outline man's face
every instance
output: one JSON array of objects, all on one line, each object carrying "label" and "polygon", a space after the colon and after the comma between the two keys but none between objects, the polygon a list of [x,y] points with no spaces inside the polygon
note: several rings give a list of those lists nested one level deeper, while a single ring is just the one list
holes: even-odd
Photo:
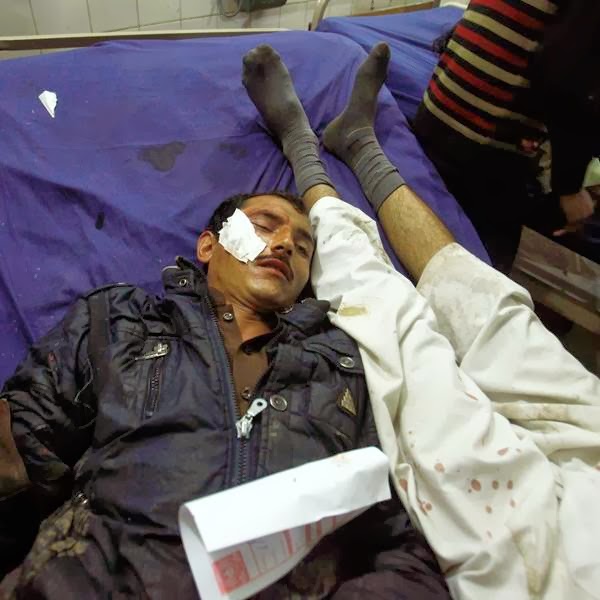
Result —
[{"label": "man's face", "polygon": [[259,313],[284,308],[294,303],[308,281],[314,246],[309,220],[288,201],[277,196],[266,195],[250,198],[241,208],[254,226],[256,233],[266,242],[266,248],[254,261],[244,264],[226,251],[212,232],[203,232],[198,241],[197,254],[199,261],[208,264],[208,284],[224,294],[228,302],[240,304]]}]

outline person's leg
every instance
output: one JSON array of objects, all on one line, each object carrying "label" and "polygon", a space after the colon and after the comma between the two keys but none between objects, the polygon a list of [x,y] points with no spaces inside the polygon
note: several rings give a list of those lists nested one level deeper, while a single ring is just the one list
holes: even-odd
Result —
[{"label": "person's leg", "polygon": [[[382,248],[376,224],[362,212],[337,199],[323,197],[314,204],[309,214],[317,237],[317,249],[313,263],[312,284],[318,297],[331,302],[330,320],[356,340],[359,346],[382,448],[389,457],[395,486],[414,523],[419,524],[444,568],[453,568],[447,579],[455,596],[476,597],[507,591],[511,597],[523,597],[522,588],[530,570],[539,575],[531,590],[540,591],[551,568],[553,557],[549,547],[557,512],[552,469],[535,445],[520,440],[506,419],[494,412],[488,399],[458,367],[451,344],[440,334],[434,313],[409,280],[393,269]],[[279,126],[260,97],[260,85],[254,86],[245,78],[250,95],[274,133]],[[268,75],[272,85],[279,76],[292,89],[288,73],[278,68]],[[442,241],[427,242],[424,255],[450,240],[441,233]],[[397,223],[400,231],[416,234],[411,224]],[[385,164],[378,172],[387,178],[391,173]],[[423,236],[421,231],[411,242],[418,247]],[[504,447],[514,448],[514,452],[497,454]],[[378,153],[377,148],[372,145],[368,159]],[[414,272],[428,259],[420,258]],[[290,158],[295,173],[300,167]],[[415,212],[425,206],[416,201]],[[369,96],[376,97],[380,84]],[[396,242],[402,248],[405,242],[399,238]],[[368,189],[377,190],[373,180]],[[531,549],[529,539],[537,540]],[[371,53],[370,60],[380,60]]]},{"label": "person's leg", "polygon": [[325,147],[346,163],[353,171],[359,180],[366,196],[376,212],[395,254],[414,278],[418,279],[429,260],[443,247],[453,242],[454,238],[444,225],[431,210],[404,181],[395,168],[386,157],[377,140],[374,130],[378,94],[385,80],[390,56],[389,46],[381,42],[372,51],[357,73],[353,91],[345,109],[326,129],[323,136]]}]

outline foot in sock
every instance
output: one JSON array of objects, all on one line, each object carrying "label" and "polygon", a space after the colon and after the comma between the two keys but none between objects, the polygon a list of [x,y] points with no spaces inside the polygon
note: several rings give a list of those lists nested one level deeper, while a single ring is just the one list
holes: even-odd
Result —
[{"label": "foot in sock", "polygon": [[388,44],[380,43],[374,47],[358,70],[349,102],[343,112],[333,121],[326,128],[323,135],[324,146],[331,152],[346,162],[349,157],[349,139],[355,131],[365,128],[373,129],[377,105],[378,94],[386,78],[390,56],[390,50]]},{"label": "foot in sock", "polygon": [[249,96],[262,116],[271,133],[281,142],[283,150],[293,169],[299,194],[302,195],[311,187],[319,184],[332,185],[320,160],[318,142],[295,90],[288,70],[278,54],[269,45],[260,45],[245,55],[243,61],[243,82]]},{"label": "foot in sock", "polygon": [[272,134],[283,143],[285,136],[292,130],[304,129],[312,132],[310,125],[303,108],[297,96],[288,70],[275,50],[267,45],[260,45],[243,56],[243,82],[249,96],[262,116]]},{"label": "foot in sock", "polygon": [[390,56],[389,47],[383,42],[373,48],[368,57],[358,70],[349,102],[343,112],[327,126],[324,132],[323,139],[326,148],[346,163],[353,171],[359,180],[365,195],[377,212],[389,195],[405,183],[395,167],[388,160],[375,137],[374,126],[378,94],[385,80]]}]

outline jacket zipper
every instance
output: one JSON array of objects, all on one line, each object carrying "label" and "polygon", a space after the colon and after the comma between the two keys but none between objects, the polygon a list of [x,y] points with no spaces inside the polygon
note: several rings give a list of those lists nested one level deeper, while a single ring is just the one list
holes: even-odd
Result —
[{"label": "jacket zipper", "polygon": [[159,342],[154,346],[153,350],[139,357],[134,358],[136,361],[145,360],[154,360],[147,399],[144,408],[144,418],[151,418],[156,411],[160,393],[160,388],[162,377],[162,367],[164,363],[164,357],[169,353],[170,349],[169,345],[165,343]]},{"label": "jacket zipper", "polygon": [[217,345],[219,354],[220,364],[226,365],[226,368],[221,367],[223,373],[228,384],[228,399],[230,411],[234,418],[234,430],[236,434],[234,441],[234,478],[231,486],[237,486],[244,482],[248,459],[248,440],[245,438],[238,439],[237,432],[237,423],[241,418],[235,396],[235,387],[233,375],[230,362],[226,352],[224,339],[219,327],[217,316],[209,299],[207,299],[210,310],[211,318],[218,337],[219,344]]}]

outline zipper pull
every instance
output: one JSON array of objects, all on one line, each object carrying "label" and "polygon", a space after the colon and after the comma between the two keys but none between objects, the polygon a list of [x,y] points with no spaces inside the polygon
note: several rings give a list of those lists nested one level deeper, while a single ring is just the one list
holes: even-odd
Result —
[{"label": "zipper pull", "polygon": [[141,356],[135,358],[135,361],[153,359],[162,357],[167,355],[170,349],[168,344],[160,342],[154,346],[153,350]]},{"label": "zipper pull", "polygon": [[237,435],[238,439],[249,439],[253,424],[253,419],[266,409],[268,404],[266,400],[262,398],[256,398],[251,404],[247,411],[236,423]]}]

